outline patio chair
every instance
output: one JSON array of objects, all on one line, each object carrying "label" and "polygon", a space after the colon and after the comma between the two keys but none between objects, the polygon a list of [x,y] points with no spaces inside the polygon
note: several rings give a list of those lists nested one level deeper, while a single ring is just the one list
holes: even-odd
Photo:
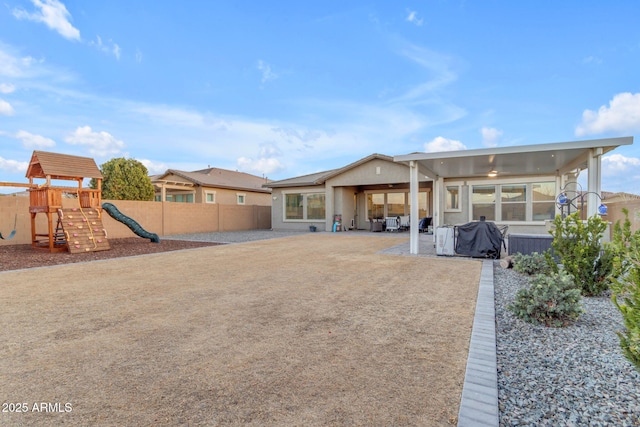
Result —
[{"label": "patio chair", "polygon": [[391,232],[396,231],[396,232],[400,230],[400,217],[398,216],[396,217],[386,217],[385,221],[386,227],[386,231]]}]

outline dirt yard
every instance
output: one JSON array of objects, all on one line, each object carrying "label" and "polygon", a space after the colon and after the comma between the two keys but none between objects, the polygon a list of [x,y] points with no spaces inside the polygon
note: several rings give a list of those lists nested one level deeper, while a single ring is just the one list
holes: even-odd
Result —
[{"label": "dirt yard", "polygon": [[300,236],[102,261],[0,273],[0,325],[0,393],[3,403],[0,425],[189,425],[282,426],[403,425],[444,426],[456,423],[481,266],[481,262],[378,254],[381,249],[403,242],[407,239],[312,233]]}]

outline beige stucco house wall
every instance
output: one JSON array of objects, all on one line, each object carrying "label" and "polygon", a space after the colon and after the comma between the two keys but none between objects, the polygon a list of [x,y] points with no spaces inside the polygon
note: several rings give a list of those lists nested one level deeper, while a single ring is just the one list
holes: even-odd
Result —
[{"label": "beige stucco house wall", "polygon": [[[333,231],[334,219],[336,215],[341,216],[342,229],[370,229],[372,220],[382,220],[389,212],[387,200],[403,198],[403,202],[394,204],[395,211],[402,210],[405,215],[409,214],[408,198],[409,186],[408,166],[393,162],[391,157],[379,154],[373,154],[341,168],[309,175],[269,183],[264,185],[272,189],[272,225],[273,229],[292,230],[308,230],[311,225],[320,230]],[[425,178],[420,186],[423,194],[422,214],[428,216],[431,208],[428,204],[430,184]],[[324,214],[319,216],[310,208],[311,204],[324,198]],[[375,213],[371,211],[370,201],[373,195],[382,200],[380,207]],[[290,206],[296,200],[300,202],[298,206]]]}]

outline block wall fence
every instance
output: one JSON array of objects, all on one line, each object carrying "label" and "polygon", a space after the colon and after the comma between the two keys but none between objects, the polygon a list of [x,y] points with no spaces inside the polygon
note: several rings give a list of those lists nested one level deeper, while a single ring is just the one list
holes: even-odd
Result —
[{"label": "block wall fence", "polygon": [[[162,237],[178,234],[229,231],[236,231],[271,228],[271,206],[243,205],[202,204],[145,201],[103,200],[113,204],[124,214],[132,218],[148,231],[155,233]],[[0,232],[5,237],[13,230],[15,221],[17,233],[12,240],[0,240],[0,246],[19,244],[31,244],[31,224],[28,195],[14,195],[0,196]],[[103,224],[110,238],[137,237],[127,226],[111,218],[107,213],[103,211]],[[37,229],[46,233],[47,227],[45,214],[37,214]],[[77,199],[63,199],[63,207],[79,207]]]}]

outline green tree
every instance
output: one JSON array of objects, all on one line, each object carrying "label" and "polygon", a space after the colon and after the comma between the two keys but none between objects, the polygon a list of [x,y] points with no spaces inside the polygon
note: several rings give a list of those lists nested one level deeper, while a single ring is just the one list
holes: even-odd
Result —
[{"label": "green tree", "polygon": [[[154,188],[149,177],[147,168],[140,162],[134,159],[118,158],[114,158],[99,166],[103,176],[102,189],[102,198],[110,200],[136,200],[149,201],[154,199]],[[90,183],[90,188],[97,189],[97,180],[92,179]]]}]

